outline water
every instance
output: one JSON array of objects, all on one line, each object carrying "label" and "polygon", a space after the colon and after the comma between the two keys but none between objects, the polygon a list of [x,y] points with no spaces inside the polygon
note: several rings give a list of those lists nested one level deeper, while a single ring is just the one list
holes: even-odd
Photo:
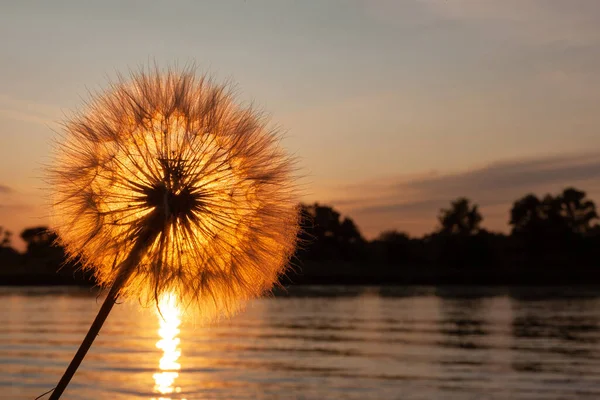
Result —
[{"label": "water", "polygon": [[[230,321],[211,328],[202,327],[179,315],[176,305],[167,306],[161,320],[153,310],[125,304],[117,305],[65,394],[64,399],[160,399],[164,400],[231,399],[600,399],[600,296],[600,288],[498,289],[477,288],[466,291],[448,288],[364,287],[309,287],[292,289],[286,296],[256,300],[247,310]],[[0,288],[0,399],[32,399],[55,385],[99,308],[100,301],[88,289],[35,288]]]}]

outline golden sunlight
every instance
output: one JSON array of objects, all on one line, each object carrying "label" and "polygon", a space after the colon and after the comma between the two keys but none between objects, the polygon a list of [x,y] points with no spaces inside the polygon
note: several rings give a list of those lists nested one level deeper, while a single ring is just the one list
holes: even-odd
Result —
[{"label": "golden sunlight", "polygon": [[[163,351],[163,355],[160,360],[159,365],[160,372],[155,373],[153,376],[155,383],[154,390],[162,395],[168,395],[181,392],[181,388],[174,385],[176,379],[182,366],[177,362],[181,354],[179,346],[181,340],[177,337],[180,332],[179,327],[181,323],[180,317],[181,313],[174,295],[170,293],[161,297],[159,304],[159,310],[157,311],[160,326],[158,332],[160,338],[155,346]],[[163,396],[152,400],[172,400],[172,398]]]}]

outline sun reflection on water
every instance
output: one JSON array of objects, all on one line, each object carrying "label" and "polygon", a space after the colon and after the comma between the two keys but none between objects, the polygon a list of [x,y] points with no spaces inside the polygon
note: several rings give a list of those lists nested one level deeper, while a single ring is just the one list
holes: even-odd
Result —
[{"label": "sun reflection on water", "polygon": [[181,354],[180,346],[180,340],[177,336],[179,335],[180,331],[179,327],[181,323],[181,312],[178,306],[174,295],[169,294],[162,297],[159,303],[159,310],[158,317],[160,326],[158,332],[160,339],[155,346],[163,351],[163,355],[160,360],[159,365],[160,372],[153,373],[153,377],[155,382],[154,391],[166,396],[157,397],[152,400],[173,400],[172,394],[181,392],[181,388],[174,385],[176,378],[178,378],[181,365],[177,362]]}]

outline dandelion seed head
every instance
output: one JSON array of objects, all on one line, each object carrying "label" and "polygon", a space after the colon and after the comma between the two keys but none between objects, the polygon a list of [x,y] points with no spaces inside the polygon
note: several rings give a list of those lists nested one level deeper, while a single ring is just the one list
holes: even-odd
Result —
[{"label": "dandelion seed head", "polygon": [[225,87],[217,85],[205,77],[196,77],[193,70],[163,72],[155,70],[135,72],[127,79],[121,78],[105,92],[92,97],[85,112],[77,113],[64,123],[64,131],[56,147],[54,167],[50,170],[50,180],[53,185],[53,226],[70,256],[81,260],[84,269],[92,270],[100,286],[109,287],[118,275],[121,264],[137,243],[146,240],[145,251],[131,276],[120,292],[121,297],[138,298],[142,303],[157,302],[162,295],[173,293],[182,307],[193,306],[207,319],[235,312],[246,300],[256,297],[271,288],[285,268],[294,250],[298,228],[297,202],[293,182],[293,162],[279,145],[279,138],[259,113],[237,105]]}]

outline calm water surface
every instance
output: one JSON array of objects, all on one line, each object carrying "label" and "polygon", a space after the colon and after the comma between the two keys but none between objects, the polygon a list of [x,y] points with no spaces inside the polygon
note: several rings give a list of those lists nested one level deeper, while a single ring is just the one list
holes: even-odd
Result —
[{"label": "calm water surface", "polygon": [[[257,300],[247,310],[230,321],[208,329],[181,315],[176,304],[164,299],[162,319],[153,310],[125,304],[116,306],[65,394],[64,399],[159,399],[163,400],[240,399],[600,399],[600,296],[600,288],[498,289],[477,288],[466,291],[454,288],[356,287],[307,287],[291,289],[287,295]],[[38,288],[0,288],[0,399],[33,399],[56,384],[92,321],[102,300],[86,289]]]}]

